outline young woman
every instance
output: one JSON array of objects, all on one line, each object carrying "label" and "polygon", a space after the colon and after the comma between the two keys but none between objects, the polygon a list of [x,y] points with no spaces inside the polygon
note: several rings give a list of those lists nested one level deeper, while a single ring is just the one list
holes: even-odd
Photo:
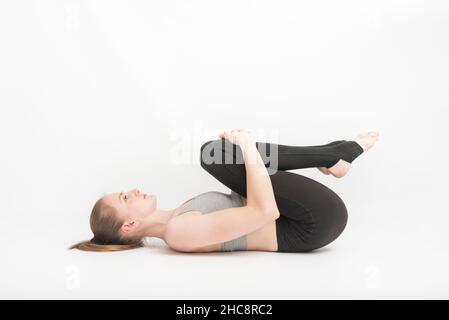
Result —
[{"label": "young woman", "polygon": [[[202,193],[184,202],[172,210],[159,209],[156,197],[141,192],[137,189],[109,194],[99,199],[94,205],[90,218],[90,224],[94,237],[90,240],[73,245],[70,249],[107,252],[141,247],[143,237],[157,237],[164,240],[171,249],[182,252],[205,252],[247,250],[279,252],[306,252],[323,247],[335,240],[345,228],[348,216],[346,206],[337,194],[319,182],[287,170],[316,167],[325,174],[340,178],[347,174],[353,161],[372,147],[379,137],[377,132],[360,133],[354,140],[338,140],[324,145],[308,146],[293,146],[255,141],[251,132],[245,129],[237,129],[219,134],[219,139],[209,141],[203,144],[200,151],[202,167],[231,190],[230,194],[214,191]],[[271,174],[267,171],[268,163],[263,158],[271,160],[276,159],[277,169]]]}]

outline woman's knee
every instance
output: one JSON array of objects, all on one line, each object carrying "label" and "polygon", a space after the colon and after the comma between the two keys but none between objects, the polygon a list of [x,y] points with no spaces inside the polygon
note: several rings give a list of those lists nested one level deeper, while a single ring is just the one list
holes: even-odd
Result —
[{"label": "woman's knee", "polygon": [[[201,146],[200,151],[200,162],[202,167],[204,168],[212,164],[244,164],[243,156],[238,146],[234,146],[232,143],[227,140],[221,139],[217,139],[208,141]],[[234,152],[234,147],[236,149]]]},{"label": "woman's knee", "polygon": [[219,144],[221,143],[221,139],[214,139],[216,140],[211,140],[206,142],[201,146],[200,151],[200,163],[203,168],[205,168],[209,165],[215,163],[220,163],[216,161],[218,158],[221,159],[221,147]]}]

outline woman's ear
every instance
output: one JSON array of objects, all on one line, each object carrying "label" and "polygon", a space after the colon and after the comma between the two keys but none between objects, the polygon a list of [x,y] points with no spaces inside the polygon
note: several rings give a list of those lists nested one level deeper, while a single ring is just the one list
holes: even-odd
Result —
[{"label": "woman's ear", "polygon": [[135,221],[128,221],[130,222],[126,222],[122,225],[121,229],[123,233],[127,234],[135,230],[136,226],[136,225]]}]

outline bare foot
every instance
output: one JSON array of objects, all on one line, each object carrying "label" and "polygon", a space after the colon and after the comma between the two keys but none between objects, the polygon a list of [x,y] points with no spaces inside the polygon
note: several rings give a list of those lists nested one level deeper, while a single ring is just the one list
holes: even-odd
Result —
[{"label": "bare foot", "polygon": [[[341,178],[346,175],[351,167],[351,163],[348,162],[342,159],[340,159],[335,165],[329,168],[323,167],[316,168],[321,171],[323,174],[327,175],[331,174],[337,178]],[[372,148],[376,142],[379,138],[379,133],[375,131],[370,131],[372,132],[367,132],[358,134],[354,141],[360,145],[365,152]]]},{"label": "bare foot", "polygon": [[379,138],[379,133],[375,131],[370,131],[372,132],[361,133],[353,140],[356,142],[363,148],[364,152],[365,152],[372,148],[375,142],[377,142]]},{"label": "bare foot", "polygon": [[329,168],[328,169],[329,173],[333,175],[333,176],[337,178],[341,178],[346,175],[349,170],[351,167],[351,163],[348,162],[342,159],[340,159],[335,165]]},{"label": "bare foot", "polygon": [[323,174],[328,175],[330,174],[329,169],[325,167],[318,167],[317,169],[321,171]]}]

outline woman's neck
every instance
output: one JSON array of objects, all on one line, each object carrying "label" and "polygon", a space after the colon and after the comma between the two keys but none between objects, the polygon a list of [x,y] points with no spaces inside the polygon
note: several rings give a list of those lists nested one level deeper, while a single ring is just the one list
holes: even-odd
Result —
[{"label": "woman's neck", "polygon": [[145,222],[144,231],[144,237],[156,237],[165,240],[165,234],[167,226],[169,222],[178,212],[178,208],[170,210],[156,209],[156,211],[151,214]]}]

